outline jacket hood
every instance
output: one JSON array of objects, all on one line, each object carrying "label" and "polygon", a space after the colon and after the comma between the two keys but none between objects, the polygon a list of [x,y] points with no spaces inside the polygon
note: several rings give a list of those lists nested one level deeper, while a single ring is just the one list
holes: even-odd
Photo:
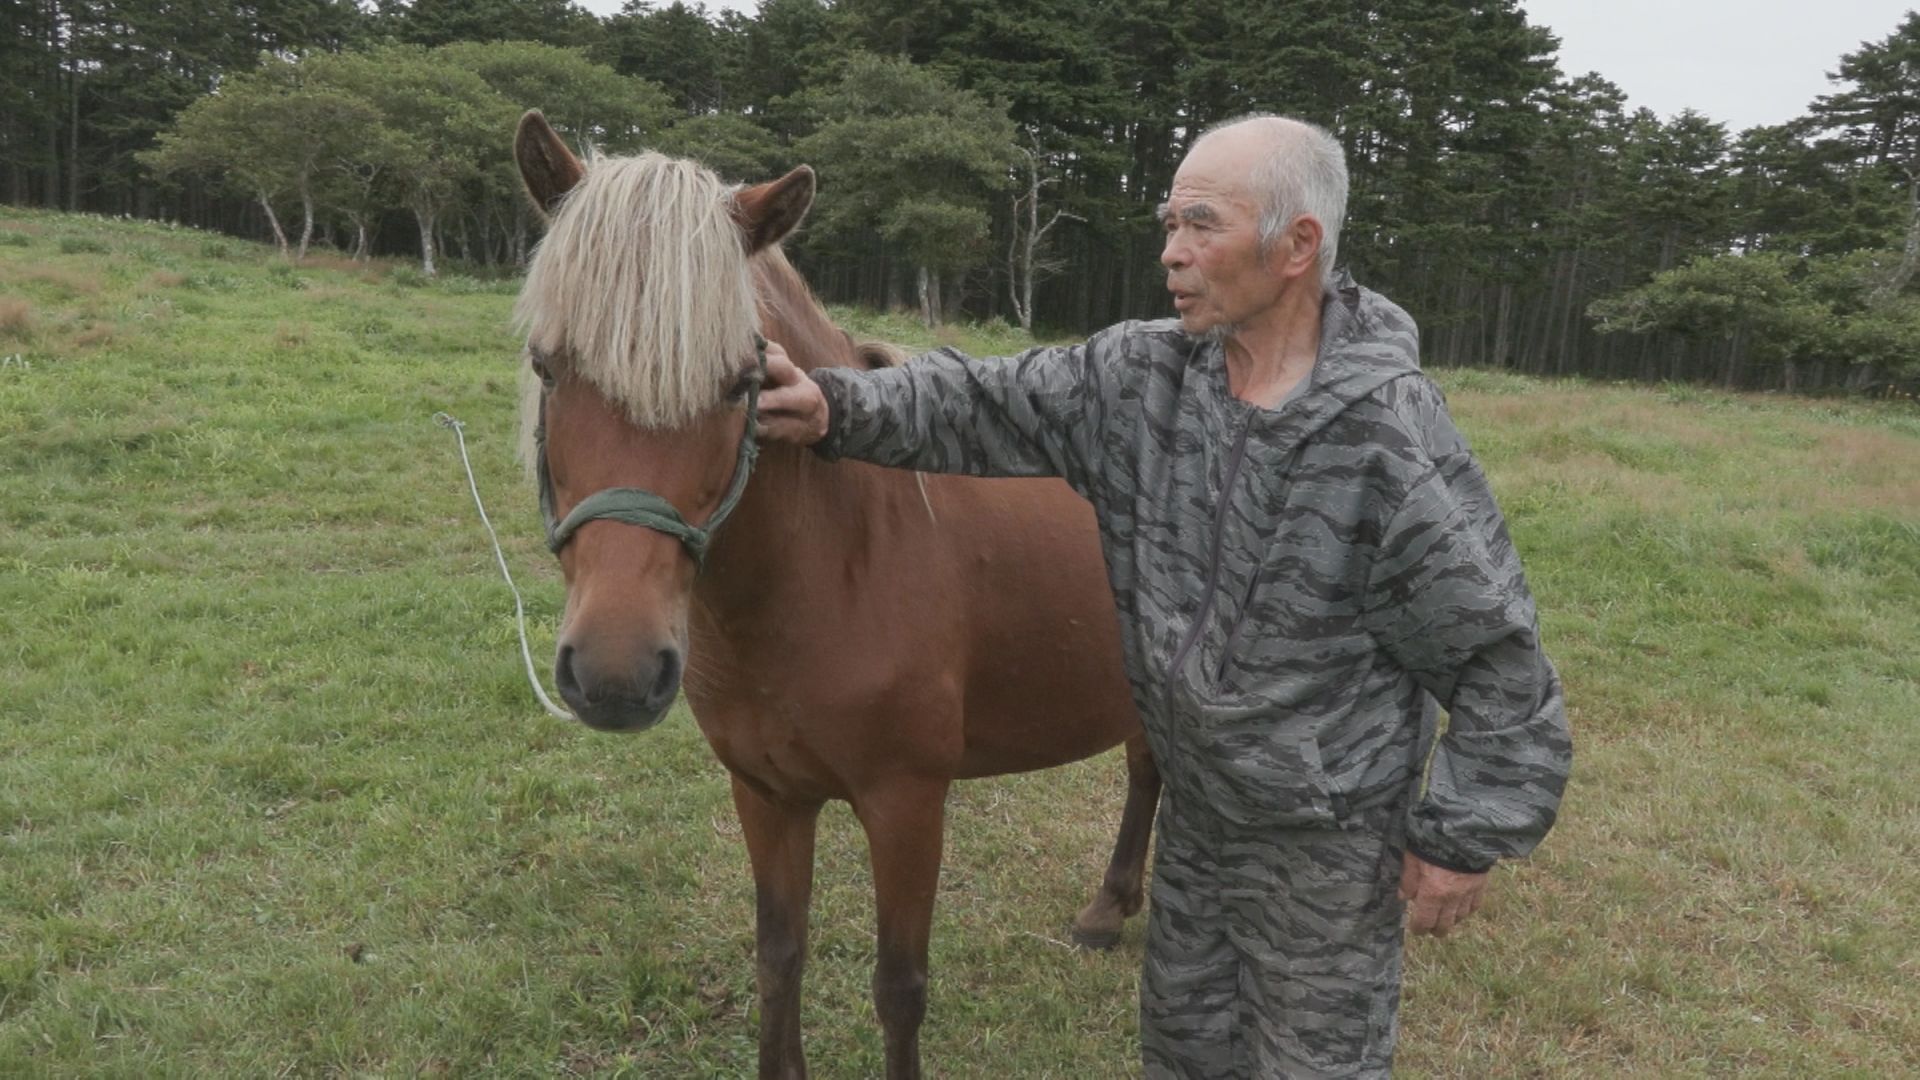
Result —
[{"label": "jacket hood", "polygon": [[[1348,271],[1340,269],[1329,284],[1321,309],[1321,336],[1318,354],[1305,391],[1278,409],[1262,413],[1258,421],[1271,428],[1274,442],[1296,446],[1332,421],[1354,403],[1366,399],[1387,382],[1419,371],[1417,328],[1412,318],[1400,307],[1378,293],[1357,285]],[[1227,406],[1237,412],[1252,408],[1227,394],[1224,345],[1197,342],[1204,363],[1216,373],[1215,385]]]}]

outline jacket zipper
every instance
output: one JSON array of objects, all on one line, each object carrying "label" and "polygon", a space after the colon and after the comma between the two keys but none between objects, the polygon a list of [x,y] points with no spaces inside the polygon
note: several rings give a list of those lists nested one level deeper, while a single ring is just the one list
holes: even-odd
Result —
[{"label": "jacket zipper", "polygon": [[[1241,630],[1245,625],[1265,568],[1264,561],[1256,560],[1249,574],[1246,590],[1242,599],[1237,620],[1228,630],[1222,646],[1218,662],[1213,669],[1213,680],[1216,685],[1224,680],[1225,670],[1231,659],[1233,647],[1241,636]],[[1304,438],[1295,447],[1282,467],[1281,472],[1285,485],[1280,493],[1279,504],[1284,508],[1290,497],[1292,476],[1305,444]]]},{"label": "jacket zipper", "polygon": [[1220,507],[1217,513],[1209,567],[1201,605],[1189,632],[1172,659],[1168,676],[1167,691],[1169,698],[1187,657],[1203,633],[1212,610],[1217,589],[1225,525],[1231,506],[1231,497],[1245,454],[1245,449],[1253,418],[1251,412],[1243,422],[1220,492]]}]

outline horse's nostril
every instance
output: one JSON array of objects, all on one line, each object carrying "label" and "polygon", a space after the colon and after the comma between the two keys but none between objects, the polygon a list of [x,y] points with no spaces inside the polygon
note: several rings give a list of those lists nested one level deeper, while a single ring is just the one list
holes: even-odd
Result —
[{"label": "horse's nostril", "polygon": [[681,658],[677,649],[665,648],[658,653],[654,679],[648,693],[647,702],[656,708],[665,706],[677,692],[681,674]]},{"label": "horse's nostril", "polygon": [[562,697],[572,702],[577,702],[581,696],[580,686],[573,664],[576,650],[570,645],[562,645],[558,652],[555,663],[555,679],[556,687]]}]

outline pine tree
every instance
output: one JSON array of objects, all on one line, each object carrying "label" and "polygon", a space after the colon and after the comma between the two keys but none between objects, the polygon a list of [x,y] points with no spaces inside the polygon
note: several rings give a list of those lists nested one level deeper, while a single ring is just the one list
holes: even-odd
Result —
[{"label": "pine tree", "polygon": [[810,231],[845,253],[874,252],[877,240],[916,269],[920,311],[930,326],[941,319],[946,306],[942,280],[983,261],[988,251],[990,199],[1003,185],[1013,152],[1013,127],[1003,112],[978,96],[956,88],[930,70],[896,60],[856,56],[838,85],[810,92],[810,106],[819,126],[796,145],[796,153],[825,176]]},{"label": "pine tree", "polygon": [[1840,145],[1854,151],[1854,160],[1879,177],[1887,190],[1902,195],[1905,209],[1899,259],[1894,261],[1874,293],[1874,303],[1886,303],[1899,296],[1920,268],[1920,13],[1909,12],[1893,35],[1842,57],[1836,81],[1852,85],[1813,103],[1812,118]]}]

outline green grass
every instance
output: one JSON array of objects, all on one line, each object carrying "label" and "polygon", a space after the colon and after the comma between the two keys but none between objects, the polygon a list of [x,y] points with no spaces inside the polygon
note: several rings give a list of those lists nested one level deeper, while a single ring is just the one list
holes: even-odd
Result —
[{"label": "green grass", "polygon": [[[742,1076],[753,1064],[751,891],[723,775],[685,714],[634,739],[598,735],[542,717],[517,675],[511,615],[436,410],[465,418],[479,471],[547,649],[562,594],[511,453],[516,348],[506,325],[512,285],[323,259],[292,267],[250,243],[149,225],[0,209],[0,1001],[0,1075],[123,1077],[274,1074]],[[1442,378],[1506,505],[1569,690],[1580,753],[1562,824],[1533,861],[1501,870],[1491,906],[1462,937],[1412,947],[1401,1061],[1406,1076],[1883,1076],[1920,1071],[1920,724],[1920,413],[1883,406],[1529,380],[1465,371]],[[1050,773],[959,787],[937,920],[925,1055],[935,1076],[1076,1077],[1132,1075],[1139,922],[1111,955],[1084,956],[1058,944],[1101,868],[1122,793],[1112,758]],[[881,1042],[866,995],[873,953],[865,847],[843,807],[824,817],[804,1024],[819,1076],[877,1075]],[[1023,344],[998,326],[926,333],[909,319],[835,312],[857,334],[996,352]]]}]

